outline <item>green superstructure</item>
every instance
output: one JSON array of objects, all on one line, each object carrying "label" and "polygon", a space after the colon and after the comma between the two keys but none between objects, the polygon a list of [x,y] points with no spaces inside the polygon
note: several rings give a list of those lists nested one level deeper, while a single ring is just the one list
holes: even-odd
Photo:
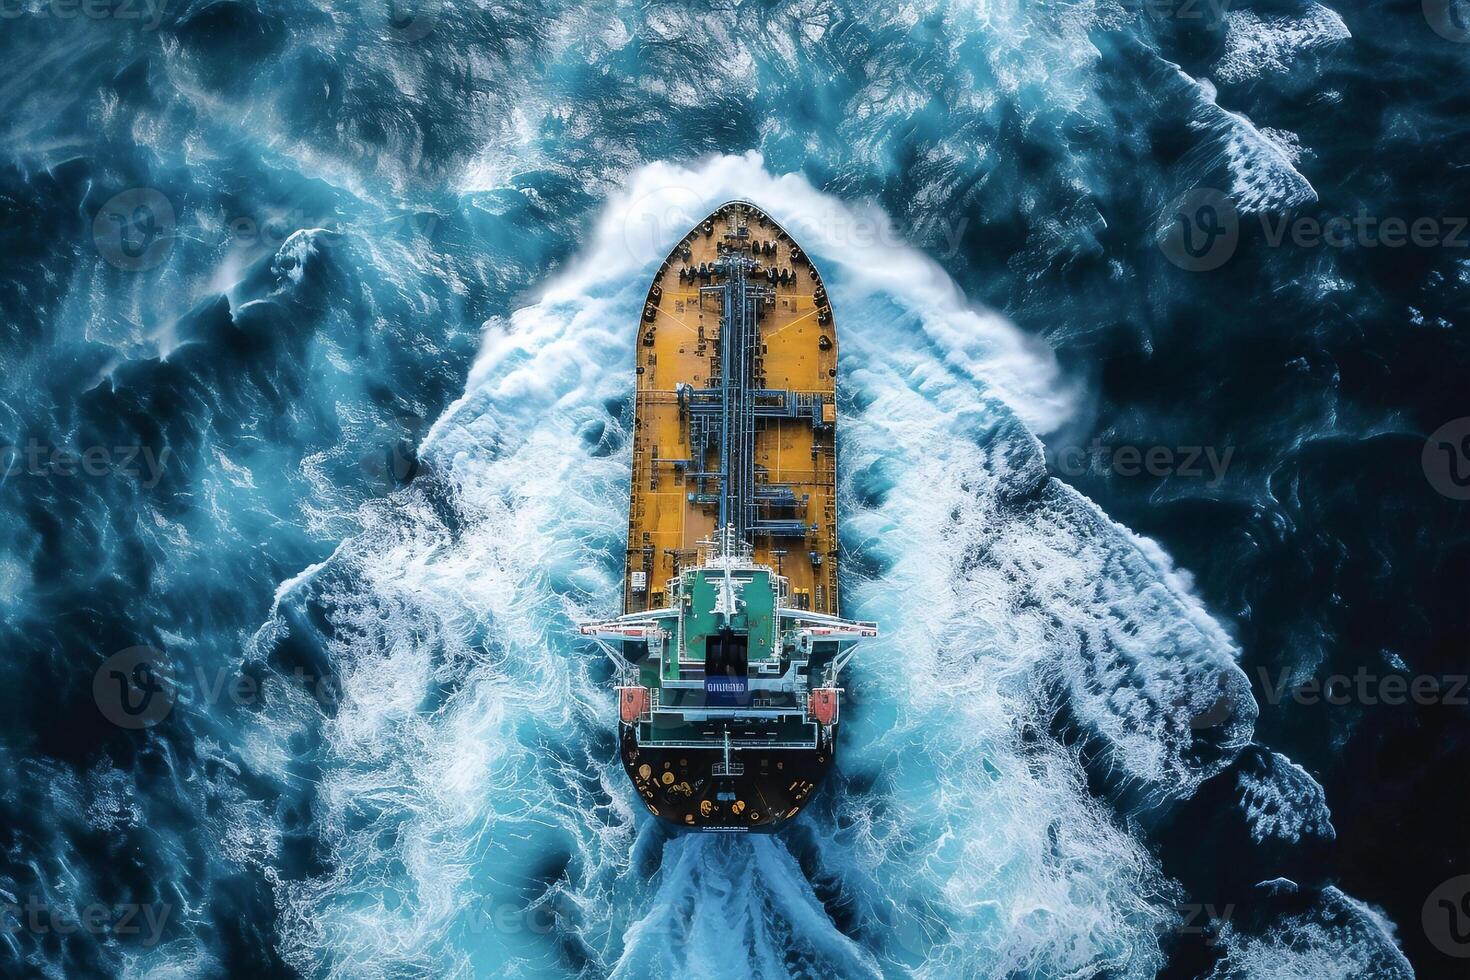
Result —
[{"label": "green superstructure", "polygon": [[698,562],[669,583],[670,606],[583,627],[583,632],[598,639],[614,655],[624,682],[619,687],[623,758],[634,784],[654,814],[684,826],[708,829],[769,829],[796,814],[830,763],[837,722],[839,674],[857,641],[877,634],[876,624],[850,621],[785,605],[787,581],[770,568],[751,561],[750,549],[728,529],[720,542],[704,542]]}]

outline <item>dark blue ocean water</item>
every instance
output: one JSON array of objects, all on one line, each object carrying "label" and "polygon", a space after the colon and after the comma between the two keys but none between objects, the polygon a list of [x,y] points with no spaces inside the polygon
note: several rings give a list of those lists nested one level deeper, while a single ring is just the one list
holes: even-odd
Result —
[{"label": "dark blue ocean water", "polygon": [[[658,976],[1461,977],[1470,947],[1466,653],[1470,543],[1467,301],[1470,297],[1470,19],[1458,0],[1347,4],[1247,2],[547,4],[7,0],[0,9],[0,571],[0,972],[7,976]],[[852,667],[839,774],[798,826],[771,839],[671,836],[643,815],[616,762],[610,670],[574,636],[574,621],[616,608],[626,525],[633,327],[653,267],[692,221],[736,196],[770,210],[821,264],[842,333],[840,460],[846,612],[884,625]]]}]

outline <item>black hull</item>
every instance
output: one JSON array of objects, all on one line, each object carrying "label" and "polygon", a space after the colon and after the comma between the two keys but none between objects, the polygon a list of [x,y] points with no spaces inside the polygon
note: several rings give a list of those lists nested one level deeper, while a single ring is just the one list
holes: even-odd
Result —
[{"label": "black hull", "polygon": [[721,748],[663,748],[637,744],[634,726],[622,724],[620,728],[620,752],[626,771],[649,811],[668,825],[685,830],[738,832],[773,832],[795,818],[827,776],[832,764],[835,725],[827,743],[819,749],[743,749],[732,754],[732,760],[744,767],[740,775],[715,775],[725,756]]}]

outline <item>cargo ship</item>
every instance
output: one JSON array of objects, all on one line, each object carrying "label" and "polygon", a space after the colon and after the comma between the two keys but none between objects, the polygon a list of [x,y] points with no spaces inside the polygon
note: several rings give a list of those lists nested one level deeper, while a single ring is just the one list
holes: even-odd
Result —
[{"label": "cargo ship", "polygon": [[635,789],[653,816],[676,827],[707,831],[772,831],[798,816],[833,765],[842,696],[839,677],[861,640],[878,635],[876,624],[842,619],[839,614],[836,461],[837,333],[829,298],[812,258],[767,213],[745,200],[721,205],[680,239],[658,267],[642,309],[635,348],[636,389],[631,488],[622,616],[581,627],[616,663],[619,753]]}]

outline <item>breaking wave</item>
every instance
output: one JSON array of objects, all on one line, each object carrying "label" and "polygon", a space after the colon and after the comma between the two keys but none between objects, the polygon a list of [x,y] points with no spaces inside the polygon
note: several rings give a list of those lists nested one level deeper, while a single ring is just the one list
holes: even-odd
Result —
[{"label": "breaking wave", "polygon": [[[927,259],[843,240],[854,213],[795,178],[767,176],[758,157],[714,159],[698,170],[650,167],[602,218],[596,238],[535,303],[488,325],[465,395],[436,422],[418,453],[426,469],[410,486],[360,515],[366,529],[284,596],[257,654],[278,661],[294,648],[318,650],[343,687],[335,713],[311,720],[312,740],[272,719],[280,750],[317,773],[316,823],[330,873],[282,885],[285,956],[302,971],[347,976],[530,970],[558,963],[628,975],[930,972],[934,974],[1151,975],[1163,965],[1159,938],[1175,919],[1179,890],[1112,808],[1091,795],[1076,744],[1092,744],[1116,779],[1120,806],[1160,805],[1221,770],[1249,740],[1254,708],[1230,644],[1158,552],[1044,474],[1040,445],[1023,424],[1061,425],[1070,408],[1054,362],[998,316],[970,308]],[[841,473],[848,613],[880,620],[886,632],[857,663],[838,776],[801,830],[776,838],[672,837],[643,815],[616,762],[607,666],[573,634],[574,620],[615,610],[625,516],[632,321],[657,252],[631,251],[623,236],[641,223],[637,201],[675,201],[691,191],[689,211],[670,214],[666,247],[698,216],[727,197],[780,198],[843,310]],[[498,916],[517,927],[476,943]],[[301,708],[284,701],[266,716],[296,717]]]},{"label": "breaking wave", "polygon": [[1292,70],[1306,54],[1313,53],[1351,38],[1350,31],[1336,11],[1310,1],[1298,12],[1283,14],[1261,14],[1249,9],[1230,10],[1226,15],[1224,49],[1213,67],[1213,75],[1223,83],[1237,84],[1269,74],[1284,74]]}]

